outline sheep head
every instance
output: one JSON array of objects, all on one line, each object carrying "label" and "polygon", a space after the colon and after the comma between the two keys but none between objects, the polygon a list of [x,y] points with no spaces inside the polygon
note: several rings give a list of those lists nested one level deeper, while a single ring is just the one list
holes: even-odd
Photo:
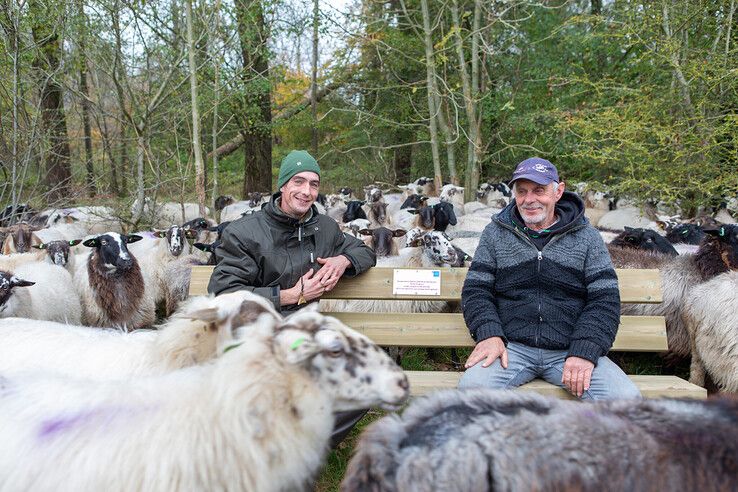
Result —
[{"label": "sheep head", "polygon": [[12,273],[0,270],[0,317],[8,306],[8,302],[13,294],[13,289],[17,287],[26,287],[34,285],[36,282],[27,281],[14,276]]},{"label": "sheep head", "polygon": [[333,411],[346,411],[379,406],[386,409],[395,409],[409,397],[409,383],[403,371],[384,351],[365,336],[351,329],[335,318],[323,315],[312,308],[306,308],[290,316],[278,327],[273,341],[275,354],[286,363],[304,369],[321,388],[333,398]]},{"label": "sheep head", "polygon": [[698,253],[698,263],[705,255],[700,253],[712,250],[720,257],[720,262],[714,262],[706,269],[701,268],[703,275],[711,273],[717,274],[730,270],[738,270],[738,224],[726,224],[716,228],[704,229],[706,236],[702,244]]},{"label": "sheep head", "polygon": [[45,250],[53,263],[63,267],[67,265],[70,252],[70,248],[82,242],[81,238],[69,241],[65,240],[59,240],[33,245],[34,248],[41,250]]}]

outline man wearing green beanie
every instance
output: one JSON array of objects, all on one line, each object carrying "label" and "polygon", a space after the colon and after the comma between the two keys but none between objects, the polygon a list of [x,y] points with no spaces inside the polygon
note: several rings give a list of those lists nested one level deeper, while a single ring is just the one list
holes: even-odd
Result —
[{"label": "man wearing green beanie", "polygon": [[[277,182],[278,192],[257,212],[234,221],[223,231],[220,244],[215,251],[217,263],[209,282],[208,291],[216,295],[245,289],[270,299],[278,311],[286,313],[294,312],[304,304],[316,301],[326,292],[332,290],[342,276],[353,277],[376,265],[375,253],[358,239],[344,234],[332,218],[319,213],[314,204],[319,193],[321,171],[316,159],[304,150],[293,150],[282,160]],[[337,415],[333,436],[334,445],[340,442],[365,412],[343,412]]]}]

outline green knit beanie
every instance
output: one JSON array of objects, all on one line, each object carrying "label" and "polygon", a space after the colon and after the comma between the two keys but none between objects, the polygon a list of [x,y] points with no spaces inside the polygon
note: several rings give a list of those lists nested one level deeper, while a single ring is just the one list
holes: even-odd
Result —
[{"label": "green knit beanie", "polygon": [[320,175],[320,168],[317,162],[307,151],[299,150],[292,150],[282,161],[280,167],[277,185],[277,191],[292,178],[296,174],[306,171],[310,171]]}]

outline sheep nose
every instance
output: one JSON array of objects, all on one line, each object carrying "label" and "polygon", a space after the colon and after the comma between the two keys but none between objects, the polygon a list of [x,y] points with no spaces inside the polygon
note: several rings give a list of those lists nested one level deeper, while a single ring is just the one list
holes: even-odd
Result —
[{"label": "sheep nose", "polygon": [[409,382],[406,376],[403,374],[401,378],[398,381],[398,386],[402,389],[406,391],[409,390]]},{"label": "sheep nose", "polygon": [[133,263],[132,259],[131,258],[127,258],[123,259],[124,258],[119,258],[117,264],[118,269],[126,270],[132,267]]}]

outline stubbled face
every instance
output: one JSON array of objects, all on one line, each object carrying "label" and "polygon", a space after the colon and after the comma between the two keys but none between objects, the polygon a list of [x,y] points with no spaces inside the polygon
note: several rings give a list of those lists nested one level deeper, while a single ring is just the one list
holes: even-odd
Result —
[{"label": "stubbled face", "polygon": [[316,200],[319,191],[320,179],[316,173],[309,171],[305,171],[295,175],[284,185],[280,189],[282,194],[280,206],[283,212],[293,218],[300,218],[305,215]]},{"label": "stubbled face", "polygon": [[294,363],[300,363],[308,370],[312,378],[328,393],[334,397],[334,411],[346,411],[379,406],[386,409],[395,409],[408,399],[409,393],[409,383],[402,369],[379,347],[363,335],[353,330],[334,318],[315,312],[299,312],[285,320],[278,330],[275,341],[286,358]]},{"label": "stubbled face", "polygon": [[547,185],[543,185],[527,180],[521,179],[515,182],[514,190],[514,194],[517,207],[521,216],[528,227],[539,228],[544,228],[553,223],[555,214],[555,205],[563,194],[565,186],[563,182],[560,183],[558,189],[554,191],[554,182]]}]

